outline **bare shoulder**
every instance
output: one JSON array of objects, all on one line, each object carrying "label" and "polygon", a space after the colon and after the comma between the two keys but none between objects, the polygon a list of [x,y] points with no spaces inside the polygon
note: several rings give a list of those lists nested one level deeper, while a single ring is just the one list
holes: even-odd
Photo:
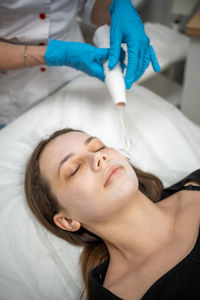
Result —
[{"label": "bare shoulder", "polygon": [[[180,220],[189,219],[194,219],[199,222],[199,226],[200,224],[200,191],[190,190],[182,190],[178,192],[163,200],[159,202],[158,201],[158,205],[162,207],[169,212],[170,212],[175,215],[176,219],[180,218]],[[200,184],[196,182],[192,181],[188,181],[185,185],[185,186],[189,185],[193,185],[200,186]]]},{"label": "bare shoulder", "polygon": [[[199,222],[199,226],[200,224],[200,191],[192,190],[182,190],[180,194],[180,200],[182,211],[183,214],[187,215],[192,218],[197,218]],[[196,186],[200,186],[200,184],[196,182],[192,181],[188,181],[185,185],[185,186],[190,185]]]},{"label": "bare shoulder", "polygon": [[[199,205],[200,205],[200,191],[198,190],[186,190],[182,191],[182,194],[184,194],[183,200],[185,200],[185,205],[188,205],[186,204],[192,202],[194,206]],[[187,181],[189,182],[185,183],[185,186],[190,186],[188,185],[196,186],[200,187],[200,184],[194,181]]]}]

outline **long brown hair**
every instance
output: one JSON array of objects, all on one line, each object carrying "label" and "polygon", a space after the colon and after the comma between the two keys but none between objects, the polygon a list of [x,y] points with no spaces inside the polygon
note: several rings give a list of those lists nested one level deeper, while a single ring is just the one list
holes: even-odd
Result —
[{"label": "long brown hair", "polygon": [[[74,232],[67,231],[60,228],[54,223],[53,218],[55,214],[59,212],[59,204],[57,199],[52,192],[48,183],[41,175],[39,165],[39,158],[46,145],[55,138],[63,134],[73,131],[84,132],[80,130],[74,130],[70,128],[64,128],[66,129],[59,130],[55,132],[50,136],[39,143],[33,152],[28,162],[25,177],[25,193],[28,204],[31,210],[38,220],[51,232],[70,243],[79,246],[83,246],[84,248],[80,258],[82,273],[86,288],[87,300],[90,300],[90,273],[92,269],[104,261],[109,257],[108,249],[102,239],[82,227],[78,231]],[[162,182],[155,176],[140,170],[132,166],[135,171],[139,181],[139,190],[154,202],[159,201],[161,192],[163,188]]]}]

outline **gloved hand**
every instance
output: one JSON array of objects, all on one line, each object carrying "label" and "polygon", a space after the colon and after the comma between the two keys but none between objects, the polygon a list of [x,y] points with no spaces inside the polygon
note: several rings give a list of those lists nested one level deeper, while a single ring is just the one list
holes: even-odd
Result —
[{"label": "gloved hand", "polygon": [[154,71],[159,72],[160,68],[159,64],[152,46],[150,45],[150,41],[144,30],[144,26],[139,15],[133,5],[131,0],[113,0],[110,7],[111,20],[110,37],[110,43],[109,68],[113,69],[119,60],[121,43],[127,43],[128,61],[125,79],[126,88],[128,89],[132,86],[133,82],[137,81],[142,75],[151,61]]},{"label": "gloved hand", "polygon": [[109,53],[109,49],[105,48],[97,48],[91,45],[83,43],[77,42],[68,42],[57,40],[52,39],[49,43],[45,55],[45,61],[48,66],[68,66],[82,71],[91,76],[96,77],[103,81],[104,81],[104,75],[103,62],[108,59]]}]

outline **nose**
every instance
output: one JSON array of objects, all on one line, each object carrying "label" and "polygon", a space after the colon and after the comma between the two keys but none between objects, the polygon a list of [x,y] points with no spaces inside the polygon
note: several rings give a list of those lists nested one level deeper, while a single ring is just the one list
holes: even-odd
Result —
[{"label": "nose", "polygon": [[93,167],[95,171],[97,171],[101,169],[104,163],[104,162],[108,161],[108,159],[107,155],[103,153],[100,151],[96,153],[95,154],[93,158]]}]

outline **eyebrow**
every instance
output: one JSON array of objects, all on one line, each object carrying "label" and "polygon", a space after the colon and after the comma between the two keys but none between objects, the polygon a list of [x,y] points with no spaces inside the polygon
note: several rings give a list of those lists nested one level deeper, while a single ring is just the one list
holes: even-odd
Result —
[{"label": "eyebrow", "polygon": [[[72,157],[72,156],[76,153],[72,152],[70,153],[62,159],[59,165],[58,170],[58,177],[60,174],[60,170],[63,164]],[[93,139],[97,139],[97,137],[93,136],[91,136],[84,141],[84,145],[86,145],[90,143]]]}]

